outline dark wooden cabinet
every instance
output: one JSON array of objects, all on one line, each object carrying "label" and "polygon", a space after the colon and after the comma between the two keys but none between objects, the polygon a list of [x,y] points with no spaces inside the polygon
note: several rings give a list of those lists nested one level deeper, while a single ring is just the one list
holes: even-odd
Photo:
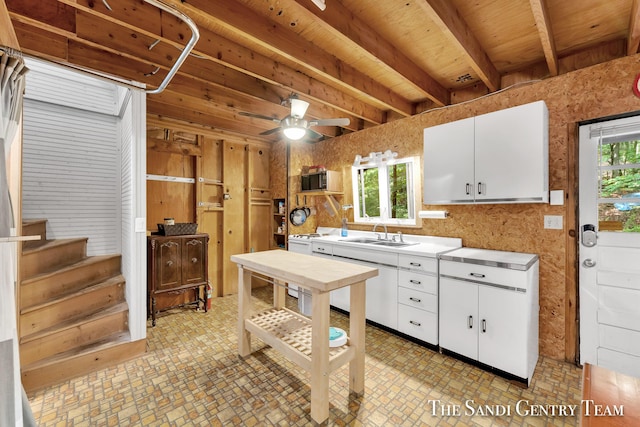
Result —
[{"label": "dark wooden cabinet", "polygon": [[[164,236],[148,236],[148,313],[152,318],[152,326],[156,325],[156,316],[159,311],[189,304],[199,305],[201,302],[206,313],[207,309],[207,291],[205,287],[202,299],[200,295],[200,286],[207,286],[208,270],[208,234],[196,234],[192,235]],[[185,292],[193,292],[194,298],[184,303],[184,296]]]}]

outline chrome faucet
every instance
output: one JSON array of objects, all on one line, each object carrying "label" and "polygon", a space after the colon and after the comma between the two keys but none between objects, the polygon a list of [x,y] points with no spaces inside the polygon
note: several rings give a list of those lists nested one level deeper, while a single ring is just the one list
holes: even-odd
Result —
[{"label": "chrome faucet", "polygon": [[[381,223],[377,223],[375,224],[374,224],[372,232],[376,233],[375,232],[378,225],[382,225],[384,229],[384,240],[388,240],[388,235],[387,228],[386,224]],[[378,239],[380,239],[380,237],[378,234]]]}]

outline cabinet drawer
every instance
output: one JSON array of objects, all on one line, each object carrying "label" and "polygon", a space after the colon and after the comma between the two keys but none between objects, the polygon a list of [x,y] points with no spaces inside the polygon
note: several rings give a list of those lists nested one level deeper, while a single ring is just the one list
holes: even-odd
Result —
[{"label": "cabinet drawer", "polygon": [[398,321],[398,331],[405,334],[432,344],[438,344],[438,318],[437,314],[428,312],[408,306],[402,305],[399,308]]},{"label": "cabinet drawer", "polygon": [[329,243],[317,242],[312,242],[312,252],[317,253],[328,255],[332,255],[333,253],[333,245]]},{"label": "cabinet drawer", "polygon": [[435,295],[438,295],[438,285],[437,276],[413,271],[399,270],[399,279],[398,283],[400,287],[402,287],[418,291],[425,292]]},{"label": "cabinet drawer", "polygon": [[436,295],[405,288],[400,286],[398,289],[398,302],[405,305],[428,311],[434,313],[438,313],[438,299]]},{"label": "cabinet drawer", "polygon": [[431,258],[412,255],[399,254],[399,267],[412,270],[432,273],[437,274],[437,261],[435,258]]},{"label": "cabinet drawer", "polygon": [[498,285],[510,288],[516,288],[519,290],[527,290],[527,277],[526,272],[503,268],[451,261],[440,260],[440,275],[465,280],[471,280],[478,283],[485,283],[491,285]]},{"label": "cabinet drawer", "polygon": [[398,262],[398,255],[392,252],[369,249],[359,247],[355,248],[342,245],[335,245],[333,248],[333,255],[351,259],[364,261],[396,267]]}]

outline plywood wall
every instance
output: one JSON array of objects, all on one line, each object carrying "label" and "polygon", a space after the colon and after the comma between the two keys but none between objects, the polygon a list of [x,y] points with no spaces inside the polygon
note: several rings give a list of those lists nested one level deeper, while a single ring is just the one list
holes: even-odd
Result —
[{"label": "plywood wall", "polygon": [[198,232],[209,234],[208,260],[209,278],[215,297],[237,292],[237,266],[228,259],[234,254],[268,249],[270,241],[271,209],[270,175],[269,170],[271,154],[269,145],[261,141],[251,141],[221,133],[207,127],[149,115],[147,122],[147,173],[164,176],[193,178],[195,183],[147,181],[147,227],[152,231],[157,229],[156,223],[162,223],[165,217],[173,217],[176,222],[198,222]]},{"label": "plywood wall", "polygon": [[[462,205],[446,207],[452,216],[446,220],[423,220],[415,229],[402,229],[403,233],[463,238],[463,246],[532,253],[540,255],[540,351],[542,355],[558,359],[574,360],[576,350],[576,271],[575,267],[576,247],[576,184],[575,180],[576,136],[577,124],[582,121],[640,110],[640,99],[634,96],[631,89],[634,77],[640,70],[640,56],[636,55],[583,69],[539,82],[525,83],[505,91],[470,102],[428,112],[381,126],[317,143],[312,147],[298,143],[291,145],[291,175],[298,175],[301,165],[324,164],[328,169],[345,171],[345,201],[350,202],[350,167],[356,154],[365,155],[373,151],[384,151],[388,149],[398,152],[399,157],[422,156],[424,128],[539,100],[545,100],[549,109],[550,152],[549,157],[549,189],[564,190],[567,197],[565,206],[551,206],[547,204],[481,205]],[[296,227],[305,233],[317,225],[339,227],[340,221],[318,206],[318,215],[311,217],[303,227]],[[543,229],[543,215],[562,215],[564,219],[564,230]],[[371,229],[352,224],[350,228]],[[440,207],[422,206],[423,209],[439,209]],[[390,226],[390,231],[398,230]]]}]

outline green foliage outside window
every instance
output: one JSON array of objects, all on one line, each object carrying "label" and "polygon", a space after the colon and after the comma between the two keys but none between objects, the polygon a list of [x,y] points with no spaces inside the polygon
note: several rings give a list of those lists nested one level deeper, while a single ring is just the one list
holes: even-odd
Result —
[{"label": "green foliage outside window", "polygon": [[636,167],[640,164],[640,141],[625,141],[611,144],[602,144],[600,152],[600,165],[610,168],[603,169],[600,175],[600,198],[609,198],[620,199],[619,203],[599,203],[599,221],[621,222],[623,226],[622,232],[640,232],[640,202],[624,199],[635,198],[640,198],[640,168]]},{"label": "green foliage outside window", "polygon": [[413,205],[414,190],[412,183],[413,159],[405,159],[387,164],[366,166],[354,168],[354,179],[357,184],[357,195],[354,195],[354,200],[357,200],[357,214],[361,220],[371,219],[394,224],[394,220],[404,223],[408,220],[410,224],[414,219]]}]

